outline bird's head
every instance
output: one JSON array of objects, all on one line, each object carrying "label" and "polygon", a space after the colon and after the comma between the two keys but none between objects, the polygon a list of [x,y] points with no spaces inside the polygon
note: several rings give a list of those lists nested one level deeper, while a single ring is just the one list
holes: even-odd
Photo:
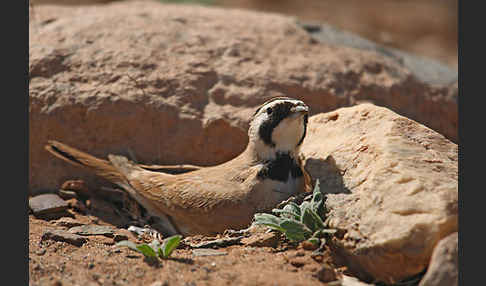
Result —
[{"label": "bird's head", "polygon": [[274,159],[277,153],[288,153],[292,155],[297,155],[299,148],[303,141],[306,134],[309,107],[303,101],[285,97],[277,97],[269,100],[262,104],[256,111],[251,119],[249,131],[249,145],[255,152],[258,159],[263,160]]}]

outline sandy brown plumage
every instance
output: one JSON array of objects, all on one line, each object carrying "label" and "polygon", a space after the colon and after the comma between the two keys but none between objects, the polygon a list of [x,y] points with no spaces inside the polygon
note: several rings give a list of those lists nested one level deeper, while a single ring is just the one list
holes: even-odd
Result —
[{"label": "sandy brown plumage", "polygon": [[[122,187],[136,200],[147,209],[150,215],[158,217],[164,222],[164,230],[167,234],[180,233],[184,235],[220,233],[227,229],[239,229],[249,227],[254,213],[268,211],[291,195],[308,190],[310,183],[310,178],[303,168],[297,145],[295,150],[278,150],[275,156],[288,158],[287,161],[295,165],[291,171],[286,169],[288,181],[272,178],[273,174],[282,171],[269,163],[274,161],[270,151],[259,152],[257,144],[251,140],[244,152],[232,160],[213,167],[206,167],[190,172],[175,175],[148,170],[122,156],[108,155],[108,160],[99,159],[86,153],[56,141],[49,141],[46,148],[50,153],[70,163],[88,168],[98,175]],[[289,110],[296,105],[291,99],[279,99],[290,105]],[[298,111],[306,114],[307,110],[299,107]],[[271,117],[262,113],[261,118]],[[273,169],[268,172],[269,165]],[[296,137],[291,134],[289,138]],[[301,139],[296,138],[295,143]]]}]

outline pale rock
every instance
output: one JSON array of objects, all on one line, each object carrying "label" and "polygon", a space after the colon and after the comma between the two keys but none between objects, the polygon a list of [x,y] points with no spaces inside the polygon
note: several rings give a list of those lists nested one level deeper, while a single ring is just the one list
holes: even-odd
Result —
[{"label": "pale rock", "polygon": [[345,275],[342,275],[341,282],[340,286],[372,286],[376,284],[370,284],[363,282],[358,279],[357,278]]},{"label": "pale rock", "polygon": [[426,273],[420,282],[419,286],[458,286],[458,277],[459,273],[458,266],[458,233],[456,232],[444,238],[440,241],[434,249],[428,269]]},{"label": "pale rock", "polygon": [[68,231],[68,232],[76,234],[85,236],[94,235],[101,235],[113,237],[114,230],[111,226],[97,225],[79,225],[81,226],[77,226],[71,227]]},{"label": "pale rock", "polygon": [[47,229],[43,234],[41,239],[42,241],[49,240],[59,241],[68,243],[79,247],[81,246],[88,241],[86,238],[76,234],[74,234],[64,230],[54,229]]},{"label": "pale rock", "polygon": [[70,217],[63,217],[54,222],[54,225],[58,226],[67,227],[69,228],[83,225],[83,223],[76,220]]},{"label": "pale rock", "polygon": [[368,103],[312,116],[309,121],[308,133],[301,150],[305,157],[305,167],[313,179],[320,179],[321,190],[327,194],[326,204],[329,226],[339,230],[332,240],[336,257],[360,278],[365,281],[382,281],[386,283],[394,283],[419,273],[427,267],[434,247],[441,239],[458,229],[458,146],[438,133],[414,121],[401,116],[385,108]]},{"label": "pale rock", "polygon": [[48,193],[39,195],[30,198],[28,203],[31,210],[33,211],[34,215],[41,215],[60,212],[65,210],[68,206],[68,203],[62,199],[56,194]]}]

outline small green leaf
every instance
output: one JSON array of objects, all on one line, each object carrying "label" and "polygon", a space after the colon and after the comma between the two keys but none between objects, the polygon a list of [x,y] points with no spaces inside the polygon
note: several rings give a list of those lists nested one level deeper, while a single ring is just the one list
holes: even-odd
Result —
[{"label": "small green leaf", "polygon": [[324,209],[323,195],[321,191],[320,190],[320,182],[318,178],[316,181],[316,183],[313,192],[312,198],[311,202],[312,210],[318,214],[322,214]]},{"label": "small green leaf", "polygon": [[299,206],[301,215],[304,213],[304,210],[310,207],[311,207],[311,203],[308,201],[303,201],[301,205]]},{"label": "small green leaf", "polygon": [[283,219],[279,226],[285,230],[283,231],[287,238],[292,241],[302,241],[306,239],[311,236],[312,232],[303,224],[295,220],[287,219]]},{"label": "small green leaf", "polygon": [[164,239],[161,246],[159,250],[159,254],[162,258],[166,258],[170,257],[171,253],[176,249],[180,242],[183,236],[179,235],[175,235],[168,238]]},{"label": "small green leaf", "polygon": [[300,207],[295,203],[294,202],[290,202],[290,203],[285,206],[284,206],[283,210],[288,211],[292,213],[294,213],[294,216],[297,218],[295,219],[300,219],[301,213]]},{"label": "small green leaf", "polygon": [[272,212],[276,214],[286,214],[294,216],[296,214],[292,212],[287,210],[281,209],[272,209]]},{"label": "small green leaf", "polygon": [[302,218],[302,222],[310,229],[313,231],[316,231],[320,229],[324,228],[324,223],[323,223],[321,218],[311,209],[313,208],[307,207],[309,208],[305,208],[301,218]]},{"label": "small green leaf", "polygon": [[[291,209],[294,209],[296,213],[300,214],[300,209],[299,205],[298,205],[294,202],[290,202],[285,206],[289,206],[293,208]],[[284,208],[285,210],[285,207]]]},{"label": "small green leaf", "polygon": [[139,252],[148,257],[156,257],[156,253],[149,245],[145,244],[137,245],[131,241],[125,240],[117,243],[116,246],[125,246],[135,251]]},{"label": "small green leaf", "polygon": [[275,216],[270,214],[262,213],[256,213],[254,216],[254,224],[260,225],[264,225],[271,228],[279,231],[284,232],[284,229],[280,226],[281,218]]},{"label": "small green leaf", "polygon": [[313,209],[309,209],[309,211],[314,220],[317,229],[323,229],[325,227],[324,223],[321,218]]},{"label": "small green leaf", "polygon": [[300,216],[296,214],[295,213],[295,212],[290,211],[283,209],[273,209],[272,212],[276,214],[278,214],[283,218],[288,218],[293,219],[300,220]]},{"label": "small green leaf", "polygon": [[305,208],[304,210],[303,208],[303,213],[301,217],[301,222],[314,232],[317,230],[316,225],[316,224],[314,221],[314,219],[310,212],[310,208]]},{"label": "small green leaf", "polygon": [[144,256],[149,257],[156,257],[157,255],[155,251],[147,244],[139,244],[141,245],[137,245],[136,247]]},{"label": "small green leaf", "polygon": [[313,195],[315,195],[321,193],[320,190],[320,180],[318,179],[316,179],[316,183],[313,190]]}]

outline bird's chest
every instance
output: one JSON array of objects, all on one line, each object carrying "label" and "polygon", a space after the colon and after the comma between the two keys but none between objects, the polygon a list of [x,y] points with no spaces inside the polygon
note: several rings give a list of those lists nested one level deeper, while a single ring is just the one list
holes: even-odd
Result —
[{"label": "bird's chest", "polygon": [[258,201],[258,209],[261,211],[268,211],[274,208],[281,202],[291,197],[296,195],[301,192],[304,185],[303,182],[303,177],[295,177],[289,176],[286,181],[280,181],[267,178],[261,181],[260,187],[262,192],[260,194],[260,198]]},{"label": "bird's chest", "polygon": [[258,172],[258,178],[262,180],[269,179],[275,181],[281,182],[285,185],[292,185],[296,179],[301,178],[303,175],[302,171],[298,163],[294,158],[287,154],[278,154],[275,159],[267,161],[263,163],[261,168]]},{"label": "bird's chest", "polygon": [[303,185],[303,174],[301,169],[296,160],[287,155],[284,154],[279,156],[274,160],[268,161],[264,163],[258,173],[257,177],[261,182],[266,194],[266,201],[271,204],[277,203],[288,198],[293,195],[295,195],[300,192]]}]

